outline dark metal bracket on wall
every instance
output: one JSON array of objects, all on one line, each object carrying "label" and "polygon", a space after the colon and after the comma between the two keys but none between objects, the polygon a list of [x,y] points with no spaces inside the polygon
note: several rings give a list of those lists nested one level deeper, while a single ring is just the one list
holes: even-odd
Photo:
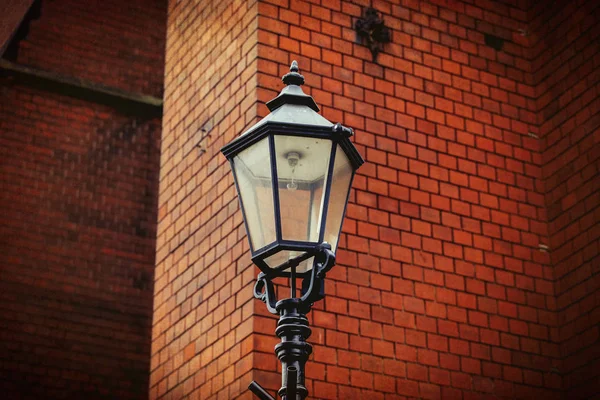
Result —
[{"label": "dark metal bracket on wall", "polygon": [[369,7],[364,9],[362,17],[357,20],[354,25],[358,38],[369,48],[372,54],[373,62],[376,62],[378,54],[383,50],[383,45],[391,41],[391,30],[385,26],[379,12],[374,7]]},{"label": "dark metal bracket on wall", "polygon": [[4,59],[0,59],[0,76],[9,77],[19,83],[60,94],[69,96],[113,107],[123,112],[151,117],[162,115],[163,100],[149,95],[129,92],[99,84],[85,79],[71,77],[15,63]]}]

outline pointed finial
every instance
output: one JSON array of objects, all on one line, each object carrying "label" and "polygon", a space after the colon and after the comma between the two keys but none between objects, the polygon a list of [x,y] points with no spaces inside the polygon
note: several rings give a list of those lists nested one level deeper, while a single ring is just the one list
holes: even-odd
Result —
[{"label": "pointed finial", "polygon": [[290,68],[290,72],[285,75],[282,77],[282,81],[287,85],[296,85],[300,86],[300,85],[304,84],[304,77],[300,74],[299,73],[299,68],[298,64],[296,60],[293,60],[291,65]]},{"label": "pointed finial", "polygon": [[298,64],[296,60],[293,60],[291,65],[290,67],[290,71],[293,72],[299,72],[299,69]]},{"label": "pointed finial", "polygon": [[286,74],[282,77],[282,80],[286,86],[283,88],[278,96],[267,103],[267,106],[271,112],[286,104],[304,105],[318,113],[319,108],[312,97],[304,93],[300,86],[304,84],[304,77],[299,72],[298,62],[294,60],[290,67],[290,72]]}]

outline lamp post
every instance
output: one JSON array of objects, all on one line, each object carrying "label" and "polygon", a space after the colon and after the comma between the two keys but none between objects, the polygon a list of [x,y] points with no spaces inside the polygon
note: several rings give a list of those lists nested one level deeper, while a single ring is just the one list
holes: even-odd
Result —
[{"label": "lamp post", "polygon": [[[305,364],[313,348],[305,340],[312,334],[306,316],[314,302],[324,298],[324,280],[327,271],[333,267],[343,219],[354,174],[364,161],[350,140],[354,131],[339,124],[333,124],[317,113],[319,109],[313,98],[305,94],[300,87],[304,82],[304,77],[299,74],[298,64],[293,60],[289,73],[282,77],[286,86],[277,97],[267,103],[270,114],[223,148],[222,152],[230,162],[243,214],[253,261],[261,270],[254,288],[254,296],[265,303],[269,312],[280,316],[275,333],[282,341],[275,346],[275,352],[282,364],[282,386],[277,394],[284,400],[304,400],[308,394],[305,384]],[[278,301],[273,281],[277,278],[289,279],[290,296]],[[253,381],[249,387],[261,400],[275,400],[257,383]],[[299,294],[297,286],[298,279],[302,281]]]}]

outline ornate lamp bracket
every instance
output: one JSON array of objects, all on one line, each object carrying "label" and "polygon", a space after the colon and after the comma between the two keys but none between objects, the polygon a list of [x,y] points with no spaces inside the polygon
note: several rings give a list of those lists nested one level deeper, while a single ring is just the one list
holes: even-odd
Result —
[{"label": "ornate lamp bracket", "polygon": [[[321,300],[324,296],[324,281],[326,277],[326,272],[330,270],[335,264],[335,256],[329,244],[324,243],[317,247],[315,257],[314,266],[311,271],[304,275],[302,283],[301,298],[289,299],[278,301],[275,292],[273,281],[279,275],[271,275],[263,272],[259,273],[254,288],[254,297],[264,302],[269,312],[275,315],[280,315],[281,303],[288,300],[295,300],[294,307],[303,313],[308,313],[315,302]],[[289,265],[290,269],[294,271],[297,265]],[[295,278],[295,272],[292,272],[291,276]],[[276,267],[273,271],[277,271]]]},{"label": "ornate lamp bracket", "polygon": [[[292,297],[277,301],[272,279],[281,276],[275,273],[271,275],[261,272],[258,277],[254,289],[254,296],[265,303],[269,312],[280,316],[276,331],[277,336],[281,338],[281,342],[275,346],[275,352],[282,364],[282,386],[278,392],[278,396],[286,400],[304,400],[309,393],[305,385],[305,365],[312,350],[312,346],[305,341],[312,334],[306,316],[314,303],[324,297],[324,282],[327,272],[335,265],[335,256],[329,244],[323,244],[317,247],[312,270],[303,276],[301,297]],[[253,381],[248,387],[260,400],[276,400],[257,383]],[[295,272],[296,265],[290,265],[291,272],[290,277],[291,283],[296,279]]]},{"label": "ornate lamp bracket", "polygon": [[363,12],[363,16],[356,21],[354,27],[359,37],[369,48],[373,57],[373,62],[376,62],[377,56],[383,49],[383,44],[391,42],[391,34],[390,29],[385,26],[382,18],[377,10],[371,7],[367,7]]}]

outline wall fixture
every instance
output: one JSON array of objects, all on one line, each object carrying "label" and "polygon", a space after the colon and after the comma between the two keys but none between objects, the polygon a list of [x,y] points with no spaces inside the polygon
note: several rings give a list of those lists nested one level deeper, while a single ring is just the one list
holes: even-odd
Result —
[{"label": "wall fixture", "polygon": [[[277,97],[267,103],[270,114],[223,148],[222,152],[230,162],[244,219],[253,261],[261,270],[254,289],[254,296],[264,302],[269,312],[280,316],[275,333],[282,340],[275,348],[275,352],[282,364],[282,386],[277,394],[284,400],[304,400],[308,394],[305,384],[305,364],[313,348],[306,341],[311,333],[306,316],[314,302],[323,298],[326,273],[333,267],[342,224],[355,171],[365,162],[350,140],[353,130],[338,124],[333,124],[317,113],[319,109],[313,98],[305,94],[300,86],[304,83],[304,77],[300,75],[297,62],[293,61],[289,72],[282,77],[286,86]],[[278,278],[289,281],[289,297],[278,301],[273,281]],[[275,400],[257,383],[253,381],[249,387],[261,400]],[[297,288],[297,280],[301,280],[301,288]]]},{"label": "wall fixture", "polygon": [[364,9],[363,16],[356,21],[354,26],[358,36],[369,48],[372,54],[373,62],[376,62],[377,56],[383,49],[383,45],[391,41],[391,30],[385,26],[383,20],[380,16],[378,11],[370,6],[368,8]]}]

